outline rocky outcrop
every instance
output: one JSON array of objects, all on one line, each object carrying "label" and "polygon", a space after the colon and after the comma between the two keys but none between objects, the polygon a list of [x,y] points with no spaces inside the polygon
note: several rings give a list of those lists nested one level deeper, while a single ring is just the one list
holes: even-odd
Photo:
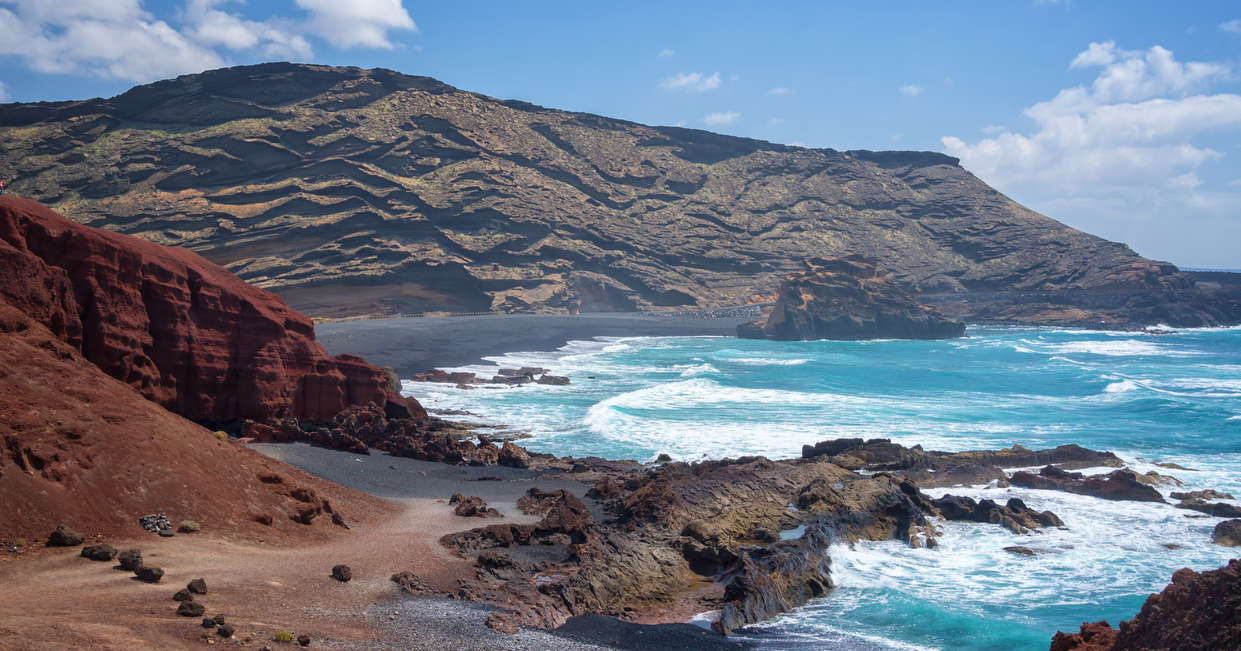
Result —
[{"label": "rocky outcrop", "polygon": [[1233,519],[1218,523],[1214,528],[1212,534],[1212,542],[1220,545],[1232,547],[1241,547],[1241,519]]},{"label": "rocky outcrop", "polygon": [[1201,573],[1185,568],[1173,574],[1171,583],[1161,593],[1150,596],[1134,619],[1120,623],[1118,632],[1105,622],[1083,625],[1080,633],[1073,634],[1057,633],[1051,644],[1052,651],[1153,650],[1241,649],[1241,560],[1232,560],[1225,567]]},{"label": "rocky outcrop", "polygon": [[135,388],[145,397],[191,420],[213,422],[286,417],[324,421],[349,406],[374,402],[402,416],[426,416],[419,404],[399,396],[385,372],[352,355],[331,357],[314,339],[313,322],[289,308],[277,295],[248,285],[223,269],[189,252],[73,223],[33,201],[0,196],[0,298],[26,313],[103,371]]},{"label": "rocky outcrop", "polygon": [[889,277],[878,269],[874,261],[853,255],[837,259],[806,259],[807,270],[789,275],[780,285],[775,304],[763,318],[737,328],[738,337],[786,340],[808,340],[827,339],[850,340],[886,338],[919,339],[940,339],[964,336],[964,323],[945,318],[932,308],[920,304],[913,295],[901,288]]},{"label": "rocky outcrop", "polygon": [[1003,507],[988,498],[977,502],[970,498],[951,495],[947,495],[931,502],[944,519],[962,521],[987,522],[1000,525],[1016,534],[1026,534],[1032,529],[1048,527],[1064,527],[1064,523],[1051,511],[1038,512],[1030,508],[1020,499],[1011,498]]},{"label": "rocky outcrop", "polygon": [[1136,473],[1127,469],[1117,470],[1102,476],[1086,476],[1080,473],[1066,471],[1053,466],[1046,466],[1036,474],[1023,471],[1014,473],[1009,480],[1014,485],[1029,488],[1057,490],[1111,500],[1126,500],[1156,502],[1165,502],[1159,491],[1141,481]]},{"label": "rocky outcrop", "polygon": [[[1013,202],[940,153],[815,150],[674,127],[658,127],[491,98],[453,88],[436,80],[380,70],[272,63],[216,70],[141,86],[109,99],[0,106],[0,168],[9,171],[11,192],[43,201],[82,222],[194,250],[251,282],[276,291],[298,310],[316,316],[449,310],[582,312],[737,305],[766,296],[806,258],[866,254],[910,292],[948,297],[953,319],[1138,324],[1206,325],[1241,318],[1241,302],[1224,306],[1174,266],[1145,260],[1125,246],[1074,230]],[[1011,310],[1039,302],[1042,309]]]}]

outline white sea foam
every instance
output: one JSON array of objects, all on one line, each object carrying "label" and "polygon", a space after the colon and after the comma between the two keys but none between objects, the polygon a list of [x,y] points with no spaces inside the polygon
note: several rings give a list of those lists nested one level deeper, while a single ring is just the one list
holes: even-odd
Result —
[{"label": "white sea foam", "polygon": [[753,357],[742,357],[740,358],[728,358],[727,361],[744,365],[755,366],[792,366],[806,364],[811,360],[800,358],[792,359]]},{"label": "white sea foam", "polygon": [[1121,381],[1108,384],[1104,389],[1104,393],[1123,393],[1133,391],[1139,389],[1140,385],[1132,380],[1126,379]]}]

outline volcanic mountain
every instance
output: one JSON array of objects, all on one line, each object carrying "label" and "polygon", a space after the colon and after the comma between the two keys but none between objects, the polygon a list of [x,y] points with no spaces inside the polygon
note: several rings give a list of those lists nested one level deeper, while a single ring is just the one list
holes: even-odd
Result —
[{"label": "volcanic mountain", "polygon": [[[1070,228],[1007,199],[941,153],[812,149],[556,110],[462,91],[430,78],[388,71],[274,63],[210,71],[134,88],[110,99],[0,106],[0,172],[12,179],[11,191],[44,202],[76,221],[192,250],[313,316],[428,311],[583,311],[711,307],[750,302],[773,293],[781,278],[809,258],[859,254],[873,260],[907,291],[950,302],[940,309],[951,316],[999,321],[1208,324],[1241,320],[1241,306],[1203,297],[1193,278],[1169,264],[1148,261],[1124,246]],[[1033,295],[1042,307],[1023,308]]]}]

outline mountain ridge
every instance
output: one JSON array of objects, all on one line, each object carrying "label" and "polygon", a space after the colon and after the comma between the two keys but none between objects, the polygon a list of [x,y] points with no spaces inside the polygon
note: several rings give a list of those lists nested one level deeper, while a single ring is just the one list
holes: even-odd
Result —
[{"label": "mountain ridge", "polygon": [[1171,265],[1143,259],[1126,246],[1089,235],[1022,207],[964,170],[957,159],[935,152],[810,149],[677,127],[656,127],[585,113],[567,112],[460,90],[437,80],[384,70],[272,63],[215,70],[141,86],[109,99],[0,106],[0,168],[14,172],[12,191],[42,201],[77,221],[191,249],[315,317],[426,311],[573,312],[716,307],[760,300],[805,258],[859,254],[876,259],[902,286],[916,293],[1111,291],[1161,292],[1194,287],[1193,279]]}]

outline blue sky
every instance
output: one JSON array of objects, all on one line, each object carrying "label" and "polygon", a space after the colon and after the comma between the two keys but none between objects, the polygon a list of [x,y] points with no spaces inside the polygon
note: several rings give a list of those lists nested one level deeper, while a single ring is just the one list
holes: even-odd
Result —
[{"label": "blue sky", "polygon": [[811,147],[936,150],[959,156],[967,168],[1022,203],[1080,229],[1129,243],[1141,254],[1193,267],[1241,268],[1241,4],[1234,2],[955,2],[829,3],[689,2],[671,3],[507,2],[417,2],[410,0],[63,0],[0,0],[0,97],[9,102],[111,96],[142,82],[220,66],[269,60],[294,60],[392,69],[435,77],[466,90],[654,124],[675,124]]}]

